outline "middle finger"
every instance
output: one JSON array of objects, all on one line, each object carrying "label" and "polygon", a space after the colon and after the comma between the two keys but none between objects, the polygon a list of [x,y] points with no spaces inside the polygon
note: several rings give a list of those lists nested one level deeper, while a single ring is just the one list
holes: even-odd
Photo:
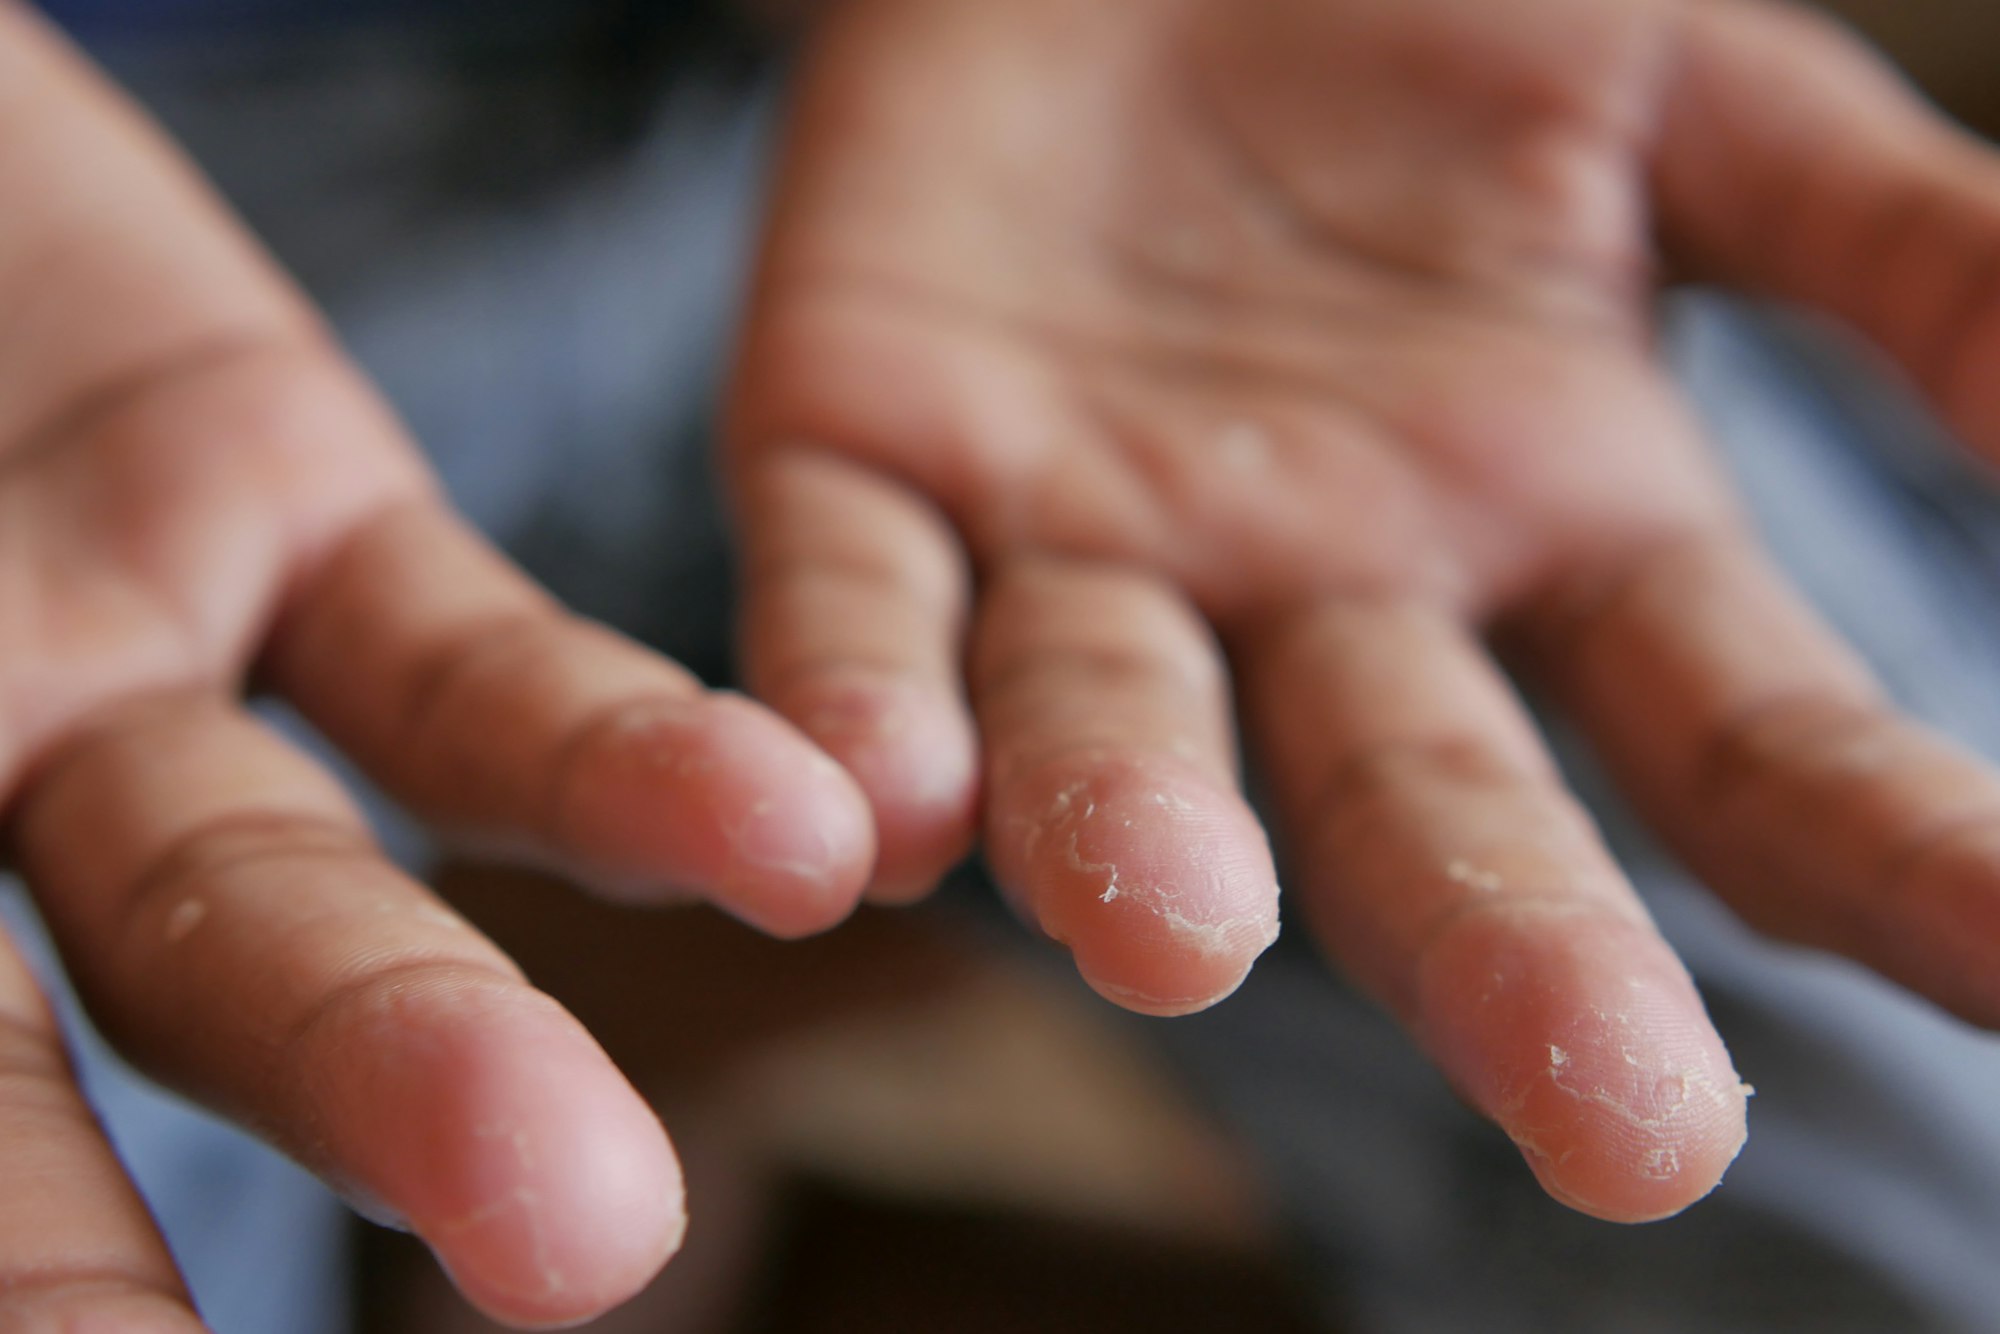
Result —
[{"label": "middle finger", "polygon": [[1226,673],[1215,645],[1196,613],[1167,586],[1150,576],[1108,565],[1037,558],[1020,560],[1000,571],[987,591],[973,645],[972,693],[986,749],[988,850],[995,872],[1021,909],[1071,949],[1086,980],[1109,999],[1148,1014],[1179,1014],[1207,1007],[1232,992],[1277,933],[1277,887],[1266,838],[1237,788]]}]

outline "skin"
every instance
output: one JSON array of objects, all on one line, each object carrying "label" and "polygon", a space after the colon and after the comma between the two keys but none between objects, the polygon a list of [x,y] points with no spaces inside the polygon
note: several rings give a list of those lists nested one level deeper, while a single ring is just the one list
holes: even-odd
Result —
[{"label": "skin", "polygon": [[[248,686],[280,693],[387,788],[450,832],[508,846],[632,897],[698,894],[780,936],[822,930],[850,912],[870,872],[874,839],[864,799],[840,769],[779,719],[563,612],[449,513],[412,445],[308,310],[153,132],[23,8],[0,2],[0,179],[16,182],[0,225],[0,587],[0,828],[94,1017],[125,1053],[154,1074],[255,1128],[366,1206],[419,1232],[476,1305],[513,1325],[546,1326],[587,1319],[635,1292],[677,1247],[685,1224],[679,1167],[657,1118],[577,1021],[525,982],[502,952],[382,857],[341,787],[241,707]],[[0,940],[0,1331],[197,1329],[200,1325],[158,1236],[72,1083],[57,1031],[22,961]]]},{"label": "skin", "polygon": [[[2000,188],[1985,156],[1929,119],[1858,51],[1784,11],[1607,0],[1093,0],[853,0],[822,33],[806,74],[737,402],[732,455],[750,567],[749,668],[792,727],[557,609],[448,513],[410,444],[303,305],[146,125],[19,5],[0,0],[0,179],[17,182],[0,227],[0,812],[7,842],[99,1023],[143,1067],[251,1125],[370,1207],[414,1226],[483,1310],[522,1326],[581,1321],[632,1293],[672,1252],[684,1225],[676,1165],[658,1123],[586,1033],[473,930],[381,859],[341,789],[239,707],[246,687],[275,690],[415,811],[633,898],[692,891],[780,935],[829,926],[861,895],[917,897],[981,826],[1006,888],[1108,995],[1154,1013],[1200,1008],[1230,991],[1277,927],[1274,864],[1234,772],[1240,711],[1290,852],[1300,916],[1522,1146],[1554,1193],[1607,1218],[1669,1214],[1710,1188],[1742,1138],[1742,1091],[1692,989],[1552,769],[1484,644],[1493,633],[1587,726],[1648,811],[1731,900],[1770,929],[1848,949],[1980,1021],[1994,1012],[1993,780],[1881,709],[1874,688],[1760,561],[1646,343],[1655,259],[1843,314],[1902,358],[1976,447],[2000,448],[1992,284]],[[199,1327],[164,1248],[78,1096],[33,979],[0,948],[0,1330]]]},{"label": "skin", "polygon": [[749,574],[745,653],[756,691],[849,766],[878,812],[877,899],[911,898],[979,836],[1006,891],[1107,997],[1150,1014],[1182,1014],[1226,997],[1278,930],[1279,883],[1235,769],[1246,742],[1286,854],[1289,904],[1330,957],[1397,1015],[1465,1097],[1511,1135],[1550,1194],[1597,1217],[1634,1222],[1673,1214],[1712,1190],[1744,1140],[1747,1094],[1688,977],[1559,777],[1494,652],[1572,717],[1662,834],[1753,924],[1856,957],[1979,1024],[2000,1015],[2000,786],[1987,770],[1905,721],[1761,555],[1651,342],[1655,296],[1666,277],[1720,282],[1836,315],[1896,356],[1973,449],[2000,454],[2000,172],[1988,151],[1935,118],[1859,45],[1805,12],[1739,0],[1010,0],[855,0],[827,20],[802,73],[734,409],[730,457]]}]

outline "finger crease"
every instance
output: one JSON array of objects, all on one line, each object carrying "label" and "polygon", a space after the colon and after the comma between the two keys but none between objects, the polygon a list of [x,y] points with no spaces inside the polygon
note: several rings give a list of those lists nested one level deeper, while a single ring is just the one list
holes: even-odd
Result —
[{"label": "finger crease", "polygon": [[1159,653],[1100,645],[1069,645],[1054,647],[1043,645],[1020,650],[976,671],[974,693],[983,698],[1013,694],[1036,682],[1082,677],[1088,689],[1102,693],[1136,692],[1164,686],[1179,694],[1198,693],[1206,695],[1221,691],[1223,683],[1209,652],[1185,655],[1185,665],[1175,668]]},{"label": "finger crease", "polygon": [[261,358],[291,356],[313,346],[304,326],[293,328],[248,328],[217,333],[141,361],[109,377],[90,382],[66,396],[38,422],[18,434],[11,445],[0,441],[0,457],[7,470],[24,466],[32,458],[59,447],[148,398],[159,389]]},{"label": "finger crease", "polygon": [[565,857],[590,862],[590,850],[577,844],[567,828],[570,794],[582,766],[602,739],[619,731],[633,715],[657,712],[664,706],[675,708],[690,707],[692,701],[661,691],[655,691],[620,698],[594,708],[581,719],[555,748],[548,765],[548,778],[539,803],[540,809],[529,816],[544,842]]},{"label": "finger crease", "polygon": [[[401,715],[403,736],[418,737],[428,734],[458,687],[492,662],[528,652],[559,633],[569,620],[567,614],[544,605],[533,609],[502,614],[464,630],[422,656],[412,670]],[[412,745],[411,753],[424,753],[424,746]]]},{"label": "finger crease", "polygon": [[1593,917],[1650,930],[1652,925],[1635,901],[1628,910],[1611,900],[1572,892],[1515,894],[1495,897],[1470,895],[1450,905],[1425,924],[1410,955],[1409,985],[1412,991],[1433,951],[1453,932],[1468,923],[1484,919],[1504,920],[1538,918],[1576,919]]},{"label": "finger crease", "polygon": [[1916,893],[1914,888],[1924,867],[1948,856],[1955,849],[1982,837],[1990,839],[2000,826],[2000,805],[1990,803],[1938,820],[1902,840],[1888,859],[1877,881],[1870,905],[1893,909]]},{"label": "finger crease", "polygon": [[304,1113],[309,1125],[317,1121],[311,1087],[299,1056],[310,1048],[318,1031],[369,999],[401,991],[415,991],[426,977],[460,981],[474,980],[498,989],[519,989],[527,986],[522,976],[503,967],[506,958],[496,951],[490,960],[455,954],[440,954],[434,949],[404,957],[375,963],[368,970],[325,989],[278,1036],[275,1043],[285,1084],[304,1104],[297,1109]]},{"label": "finger crease", "polygon": [[[71,721],[41,746],[31,750],[16,764],[11,785],[0,781],[0,814],[6,814],[16,795],[26,794],[24,802],[32,806],[36,794],[56,790],[71,772],[81,768],[104,749],[129,742],[134,731],[144,727],[154,716],[174,717],[192,702],[221,698],[214,683],[198,679],[123,693],[105,700]],[[25,821],[25,813],[13,813],[17,824]]]},{"label": "finger crease", "polygon": [[754,694],[770,703],[781,703],[802,686],[834,685],[839,686],[879,684],[895,687],[907,683],[918,683],[934,693],[949,695],[939,680],[946,675],[936,665],[922,666],[910,660],[873,652],[844,651],[789,661],[775,672],[757,674]]},{"label": "finger crease", "polygon": [[789,592],[828,582],[845,584],[894,602],[913,604],[927,612],[956,619],[961,615],[964,603],[963,589],[955,582],[949,589],[940,589],[934,580],[922,580],[906,564],[885,556],[846,550],[826,550],[809,555],[788,553],[767,555],[745,563],[745,585],[752,597],[761,602]]},{"label": "finger crease", "polygon": [[1313,789],[1303,811],[1336,814],[1342,807],[1379,798],[1384,792],[1426,777],[1456,786],[1562,792],[1552,773],[1525,768],[1480,737],[1461,735],[1401,738],[1345,752]]},{"label": "finger crease", "polygon": [[119,896],[119,915],[132,922],[147,915],[151,904],[194,880],[214,881],[249,866],[276,861],[327,859],[373,862],[377,852],[373,840],[360,824],[328,815],[282,810],[234,811],[204,823],[180,837],[152,859]]},{"label": "finger crease", "polygon": [[1606,571],[1572,579],[1553,596],[1543,599],[1542,627],[1536,637],[1544,645],[1543,661],[1556,666],[1580,662],[1591,641],[1639,600],[1655,583],[1685,565],[1694,565],[1735,538],[1705,529],[1671,535],[1632,549]]},{"label": "finger crease", "polygon": [[1820,688],[1776,694],[1746,707],[1713,727],[1698,746],[1690,776],[1690,789],[1698,805],[1721,806],[1756,777],[1811,750],[1841,745],[1888,725],[1876,705],[1831,694]]}]

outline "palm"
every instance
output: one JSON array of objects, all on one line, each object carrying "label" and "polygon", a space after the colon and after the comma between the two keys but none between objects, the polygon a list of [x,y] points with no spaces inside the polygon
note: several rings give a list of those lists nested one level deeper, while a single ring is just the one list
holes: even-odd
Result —
[{"label": "palm", "polygon": [[[1619,11],[1561,0],[1512,7],[1499,24],[1487,6],[1432,0],[1393,6],[1266,5],[1263,25],[1231,26],[1233,5],[1185,5],[1162,34],[1141,5],[1074,24],[991,23],[973,6],[927,6],[900,26],[911,49],[869,48],[880,69],[844,67],[805,129],[815,154],[771,272],[763,335],[784,355],[755,411],[783,421],[779,435],[817,440],[915,481],[953,512],[984,558],[1033,547],[1138,562],[1167,572],[1221,623],[1334,590],[1423,590],[1488,610],[1514,601],[1614,542],[1713,520],[1721,501],[1646,347],[1651,257],[1641,197],[1641,109],[1624,90],[1658,61],[1669,31],[1655,10]],[[976,69],[925,53],[976,50]],[[884,176],[925,187],[870,190]]]},{"label": "palm", "polygon": [[[308,423],[351,424],[367,404],[309,349],[274,338],[206,350],[119,383],[115,363],[103,378],[110,389],[12,439],[0,481],[0,565],[21,579],[3,608],[18,623],[6,638],[35,646],[0,667],[0,708],[10,720],[3,773],[90,714],[122,700],[241,682],[258,647],[263,618],[296,551],[311,552],[344,531],[358,513],[419,498],[427,489],[415,457]],[[282,439],[263,429],[310,403],[319,413],[294,417]]]},{"label": "palm", "polygon": [[[1230,673],[1312,924],[1331,953],[1408,1022],[1470,1099],[1503,1123],[1557,1195],[1615,1218],[1671,1212],[1711,1185],[1741,1139],[1742,1092],[1691,990],[1552,769],[1478,638],[1504,625],[1661,827],[1760,923],[1853,952],[1982,1020],[2000,1013],[1986,975],[1996,883],[1923,842],[2000,790],[1947,750],[1887,717],[1863,675],[1757,557],[1647,339],[1659,237],[1686,263],[1871,320],[1979,438],[1983,407],[1954,399],[1937,364],[1986,324],[1959,311],[1882,313],[1850,252],[1883,239],[1861,182],[1908,158],[1903,196],[1961,188],[1946,168],[1991,169],[1904,103],[1866,59],[1787,12],[1731,4],[1585,0],[1199,0],[1091,5],[870,0],[829,26],[800,95],[737,402],[734,461],[750,550],[749,665],[762,690],[852,767],[875,800],[892,897],[923,883],[973,813],[955,666],[965,621],[984,787],[977,816],[1000,881],[1108,996],[1151,1012],[1183,1012],[1225,995],[1275,929],[1275,883],[1235,784]],[[1806,121],[1826,162],[1792,163]],[[1860,831],[1834,864],[1820,830]],[[1896,756],[1871,774],[1853,758],[1864,744]],[[963,549],[978,585],[948,577]]]}]

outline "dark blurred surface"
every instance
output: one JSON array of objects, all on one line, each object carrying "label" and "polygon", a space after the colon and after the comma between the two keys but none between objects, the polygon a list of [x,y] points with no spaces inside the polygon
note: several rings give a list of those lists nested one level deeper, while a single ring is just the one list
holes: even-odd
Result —
[{"label": "dark blurred surface", "polygon": [[758,1299],[739,1334],[1161,1334],[1183,1331],[1229,1331],[1233,1334],[1311,1334],[1326,1328],[1309,1318],[1292,1279],[1272,1261],[1170,1243],[1101,1225],[944,1207],[914,1208],[830,1184],[800,1182]]},{"label": "dark blurred surface", "polygon": [[1820,0],[1823,6],[1851,22],[1877,42],[1951,113],[1989,136],[2000,134],[2000,25],[2000,4],[1990,0]]}]

